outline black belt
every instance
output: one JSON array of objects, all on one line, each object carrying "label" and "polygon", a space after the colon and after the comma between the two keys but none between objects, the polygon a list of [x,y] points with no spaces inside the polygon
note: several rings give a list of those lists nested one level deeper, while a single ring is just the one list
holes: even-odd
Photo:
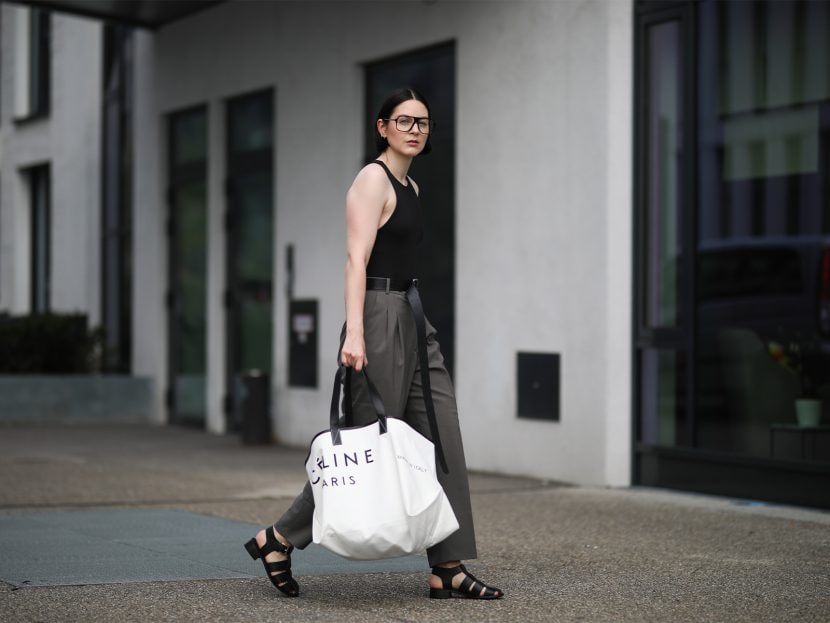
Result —
[{"label": "black belt", "polygon": [[418,279],[397,279],[374,277],[367,277],[366,290],[385,291],[407,291],[412,284],[417,288]]},{"label": "black belt", "polygon": [[[424,311],[417,288],[418,279],[398,279],[371,277],[367,277],[366,289],[380,291],[401,291],[406,293],[406,297],[414,316],[417,335],[420,373],[424,397],[425,407],[438,462],[445,474],[449,472],[441,443],[433,401],[429,373],[429,366],[426,339],[426,327]],[[352,405],[350,387],[350,380],[351,368],[346,368],[344,383],[344,410],[347,426],[352,424]],[[340,363],[338,352],[338,365]]]}]

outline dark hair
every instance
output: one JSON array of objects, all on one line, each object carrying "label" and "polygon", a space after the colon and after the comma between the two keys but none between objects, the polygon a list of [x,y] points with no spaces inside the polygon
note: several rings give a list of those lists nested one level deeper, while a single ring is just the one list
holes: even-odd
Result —
[{"label": "dark hair", "polygon": [[[430,113],[429,105],[424,96],[413,88],[409,87],[399,89],[390,94],[383,103],[376,117],[374,127],[376,150],[382,153],[388,146],[388,142],[386,138],[381,136],[378,131],[376,121],[379,119],[383,120],[388,119],[396,107],[405,101],[414,100],[420,101],[427,109],[428,116]],[[427,154],[431,152],[431,134],[428,134],[422,154]]]}]

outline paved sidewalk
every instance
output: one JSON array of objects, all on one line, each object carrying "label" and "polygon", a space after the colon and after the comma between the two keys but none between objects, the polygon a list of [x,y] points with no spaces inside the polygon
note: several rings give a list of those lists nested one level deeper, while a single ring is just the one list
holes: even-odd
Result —
[{"label": "paved sidewalk", "polygon": [[482,578],[506,590],[506,598],[497,602],[426,599],[426,561],[418,557],[357,565],[312,548],[294,556],[302,593],[298,600],[280,597],[236,542],[280,515],[303,483],[304,451],[275,447],[243,447],[235,436],[217,437],[188,429],[120,426],[0,428],[0,580],[0,621],[419,621],[830,621],[830,512],[638,488],[624,490],[561,486],[536,480],[473,474],[471,480],[480,558],[469,566]]}]

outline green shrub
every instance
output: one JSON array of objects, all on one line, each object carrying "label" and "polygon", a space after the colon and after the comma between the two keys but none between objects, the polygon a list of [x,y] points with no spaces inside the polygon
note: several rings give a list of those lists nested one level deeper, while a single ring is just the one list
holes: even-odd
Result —
[{"label": "green shrub", "polygon": [[64,314],[52,313],[16,316],[0,313],[0,374],[80,374],[98,371],[102,337],[101,330],[89,331],[86,315],[69,313]]}]

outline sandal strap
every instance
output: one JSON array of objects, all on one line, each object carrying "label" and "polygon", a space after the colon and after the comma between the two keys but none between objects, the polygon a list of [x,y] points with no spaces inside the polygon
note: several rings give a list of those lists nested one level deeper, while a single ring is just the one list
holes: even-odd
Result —
[{"label": "sandal strap", "polygon": [[[441,579],[443,588],[478,596],[484,596],[493,597],[504,592],[499,589],[489,586],[470,573],[463,564],[459,565],[451,568],[439,567],[432,567],[432,573]],[[453,578],[459,573],[463,573],[464,577],[457,588],[453,590],[452,583]]]},{"label": "sandal strap", "polygon": [[[498,594],[502,594],[504,592],[500,589],[489,586],[477,578],[465,568],[464,564],[460,565],[461,569],[466,575],[466,576],[474,581],[474,583],[478,583],[480,586],[484,588],[484,596],[495,596],[498,592]],[[481,592],[481,588],[475,590],[476,594]],[[464,581],[462,581],[463,586]]]},{"label": "sandal strap", "polygon": [[265,562],[264,564],[268,573],[289,571],[290,573],[291,567],[291,561],[287,560],[272,562]]},{"label": "sandal strap", "polygon": [[444,590],[451,588],[452,579],[459,573],[463,571],[463,565],[459,565],[457,566],[448,568],[437,566],[432,568],[431,572],[441,579]]},{"label": "sandal strap", "polygon": [[270,527],[266,529],[266,544],[261,549],[262,553],[265,555],[269,554],[273,552],[290,555],[293,550],[293,546],[287,547],[277,539],[273,532],[273,528]]},{"label": "sandal strap", "polygon": [[[474,588],[476,584],[480,584],[475,578],[469,575],[465,575],[458,588],[458,590],[469,593],[473,593],[476,592]],[[480,587],[478,591],[480,593]]]}]

